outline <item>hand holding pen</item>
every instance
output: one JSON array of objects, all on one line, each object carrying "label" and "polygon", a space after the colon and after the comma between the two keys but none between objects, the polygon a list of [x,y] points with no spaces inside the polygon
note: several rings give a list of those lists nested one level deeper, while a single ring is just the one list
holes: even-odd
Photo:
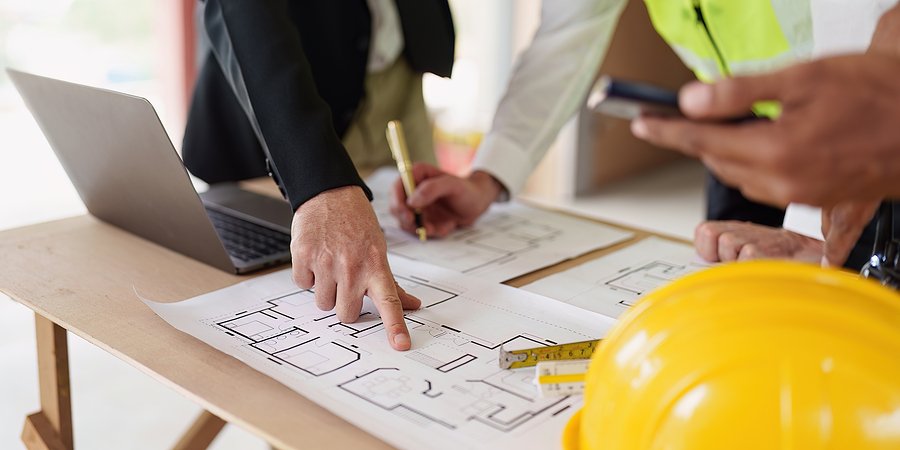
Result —
[{"label": "hand holding pen", "polygon": [[[407,197],[412,196],[416,186],[414,177],[412,171],[412,166],[406,145],[405,136],[403,132],[402,125],[398,120],[392,120],[387,124],[386,135],[393,157],[397,164],[403,186]],[[422,221],[421,211],[415,208],[414,213],[416,232],[422,242],[426,242],[426,230]]]}]

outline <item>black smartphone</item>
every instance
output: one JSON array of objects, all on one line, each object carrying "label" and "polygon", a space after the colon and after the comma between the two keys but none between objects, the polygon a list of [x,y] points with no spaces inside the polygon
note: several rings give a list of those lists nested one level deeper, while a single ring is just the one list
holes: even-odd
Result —
[{"label": "black smartphone", "polygon": [[643,114],[669,116],[682,116],[678,104],[678,93],[660,86],[652,84],[618,80],[604,74],[594,83],[587,100],[587,105],[591,110],[615,117],[626,119],[634,119]]}]

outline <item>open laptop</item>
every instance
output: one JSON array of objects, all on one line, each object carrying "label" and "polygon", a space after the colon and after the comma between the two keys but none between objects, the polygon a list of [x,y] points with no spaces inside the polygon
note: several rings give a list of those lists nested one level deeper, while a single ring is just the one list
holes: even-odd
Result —
[{"label": "open laptop", "polygon": [[209,191],[198,195],[183,164],[151,104],[144,98],[5,69],[46,137],[90,213],[107,222],[178,252],[228,272],[243,273],[290,261],[289,241],[292,212],[288,202],[242,190],[234,184],[213,185]]}]

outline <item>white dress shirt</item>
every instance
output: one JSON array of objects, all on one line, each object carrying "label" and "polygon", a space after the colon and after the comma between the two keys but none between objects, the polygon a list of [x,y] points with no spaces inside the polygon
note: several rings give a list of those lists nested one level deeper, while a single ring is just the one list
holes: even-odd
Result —
[{"label": "white dress shirt", "polygon": [[390,67],[400,55],[405,45],[399,14],[395,0],[367,0],[372,22],[372,33],[367,64],[367,73],[374,73],[380,72]]}]

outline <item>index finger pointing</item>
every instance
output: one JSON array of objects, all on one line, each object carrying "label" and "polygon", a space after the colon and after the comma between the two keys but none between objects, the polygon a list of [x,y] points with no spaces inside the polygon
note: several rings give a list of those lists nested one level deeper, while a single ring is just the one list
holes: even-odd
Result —
[{"label": "index finger pointing", "polygon": [[388,270],[387,274],[381,273],[372,277],[366,293],[373,301],[381,316],[391,347],[399,351],[410,350],[411,342],[408,329],[406,325],[403,313],[403,306],[391,273]]}]

